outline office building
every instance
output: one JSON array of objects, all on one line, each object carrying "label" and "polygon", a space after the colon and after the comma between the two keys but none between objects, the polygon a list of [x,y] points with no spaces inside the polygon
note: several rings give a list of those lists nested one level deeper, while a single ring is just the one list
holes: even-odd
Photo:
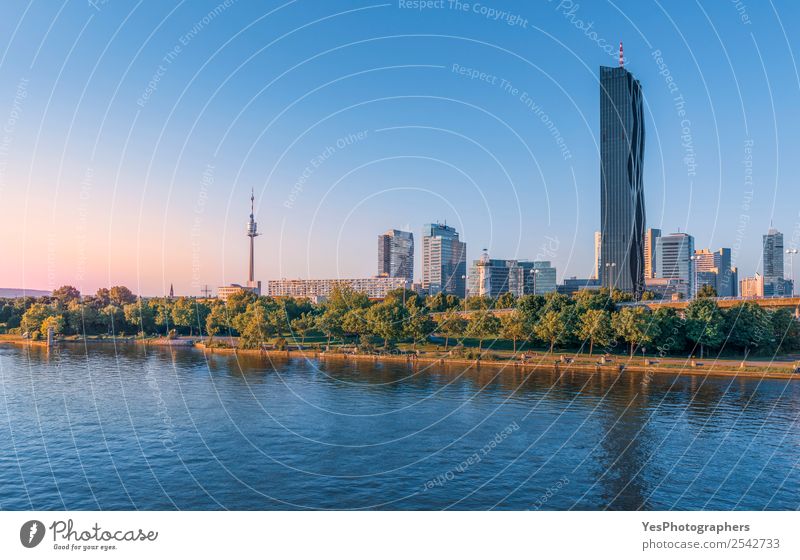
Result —
[{"label": "office building", "polygon": [[413,282],[414,254],[414,242],[412,233],[393,229],[378,236],[378,276],[386,276],[394,278],[404,278],[410,282]]},{"label": "office building", "polygon": [[698,291],[702,285],[709,285],[713,287],[719,297],[734,297],[737,293],[737,281],[735,271],[731,266],[731,250],[727,248],[720,248],[717,252],[712,252],[708,249],[701,249],[694,252],[695,277]]},{"label": "office building", "polygon": [[469,277],[469,295],[496,298],[505,293],[510,293],[517,297],[532,294],[545,294],[556,290],[556,270],[549,261],[508,260],[490,258],[485,250],[480,259],[473,261]]},{"label": "office building", "polygon": [[717,285],[718,271],[715,261],[715,254],[708,249],[694,250],[693,258],[695,289],[695,294],[699,292],[700,288],[705,285],[710,286],[717,293]]},{"label": "office building", "polygon": [[716,272],[715,254],[708,249],[700,249],[694,251],[695,264],[697,272]]},{"label": "office building", "polygon": [[714,253],[714,264],[717,269],[717,284],[716,289],[719,297],[735,297],[738,292],[738,282],[736,270],[732,265],[731,248],[721,248]]},{"label": "office building", "polygon": [[552,266],[550,261],[520,261],[520,265],[525,269],[525,294],[542,295],[557,291],[556,274],[557,276],[556,268]]},{"label": "office building", "polygon": [[763,247],[763,268],[764,296],[775,296],[792,295],[792,284],[784,278],[784,243],[783,234],[774,228],[770,228],[767,234],[762,237]]},{"label": "office building", "polygon": [[685,233],[674,233],[669,235],[657,238],[656,249],[657,271],[657,278],[675,280],[680,281],[684,297],[689,298],[694,295],[694,262],[692,258],[694,254],[694,237]]},{"label": "office building", "polygon": [[642,176],[645,139],[642,89],[639,82],[623,66],[623,59],[620,55],[620,67],[600,67],[600,89],[601,223],[601,254],[600,273],[603,286],[615,288],[633,293],[638,298],[644,287],[644,239],[646,218]]},{"label": "office building", "polygon": [[707,285],[714,289],[715,294],[718,277],[716,269],[709,271],[704,271],[696,270],[694,276],[696,284],[694,293],[697,294],[702,287]]},{"label": "office building", "polygon": [[686,299],[689,292],[689,287],[683,279],[657,278],[645,278],[645,286],[646,290],[653,293],[656,300],[677,300]]},{"label": "office building", "polygon": [[354,291],[366,294],[371,299],[384,299],[389,292],[401,288],[411,289],[411,283],[404,278],[380,277],[372,277],[368,278],[338,279],[291,279],[271,280],[267,281],[267,292],[269,296],[278,298],[283,297],[306,298],[319,301],[323,300],[329,296],[333,289],[337,285],[350,287]]},{"label": "office building", "polygon": [[763,277],[765,282],[769,282],[784,277],[784,245],[783,234],[774,228],[770,228],[767,234],[762,236],[763,248]]},{"label": "office building", "polygon": [[790,297],[793,293],[793,282],[791,279],[779,278],[768,283],[765,276],[764,287],[764,297],[783,297],[785,296]]},{"label": "office building", "polygon": [[601,287],[599,279],[593,278],[588,279],[584,278],[570,277],[563,280],[562,284],[557,285],[557,292],[566,295],[573,295],[578,292],[584,290],[596,290]]},{"label": "office building", "polygon": [[444,293],[464,297],[466,292],[466,244],[459,240],[459,235],[454,228],[443,224],[433,223],[424,225],[422,266],[423,264],[422,286],[429,294]]},{"label": "office building", "polygon": [[656,259],[656,241],[661,235],[661,229],[648,228],[645,233],[644,246],[643,245],[644,259],[644,275],[645,279],[656,277],[657,264]]},{"label": "office building", "polygon": [[512,288],[518,289],[521,284],[512,269],[517,262],[490,258],[485,248],[480,259],[474,261],[470,270],[468,296],[475,296],[496,298],[502,294],[508,292],[513,293]]},{"label": "office building", "polygon": [[757,272],[753,277],[745,278],[741,280],[739,290],[741,297],[747,298],[752,297],[764,297],[764,277]]}]

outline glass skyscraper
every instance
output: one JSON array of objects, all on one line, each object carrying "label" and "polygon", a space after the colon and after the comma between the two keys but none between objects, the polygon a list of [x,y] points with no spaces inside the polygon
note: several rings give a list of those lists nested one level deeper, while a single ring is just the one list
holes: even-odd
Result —
[{"label": "glass skyscraper", "polygon": [[435,223],[436,224],[425,224],[423,240],[423,264],[422,287],[432,295],[441,292],[465,298],[466,286],[466,243],[459,241],[459,235],[454,228],[446,225]]},{"label": "glass skyscraper", "polygon": [[631,292],[638,298],[644,288],[645,261],[644,256],[645,208],[642,176],[645,138],[644,131],[643,98],[640,84],[631,73],[621,67],[600,67],[601,228],[601,259],[599,274],[603,286]]},{"label": "glass skyscraper", "polygon": [[378,275],[396,278],[404,278],[409,282],[413,282],[414,256],[414,242],[412,233],[398,230],[389,230],[383,234],[378,236]]},{"label": "glass skyscraper", "polygon": [[784,278],[784,241],[783,234],[774,228],[770,228],[766,234],[762,236],[763,244],[763,270],[764,292],[764,296],[773,296],[790,295],[793,290],[791,283]]},{"label": "glass skyscraper", "polygon": [[783,234],[774,228],[770,228],[767,234],[762,236],[763,246],[763,275],[766,282],[773,281],[784,278],[784,245]]}]

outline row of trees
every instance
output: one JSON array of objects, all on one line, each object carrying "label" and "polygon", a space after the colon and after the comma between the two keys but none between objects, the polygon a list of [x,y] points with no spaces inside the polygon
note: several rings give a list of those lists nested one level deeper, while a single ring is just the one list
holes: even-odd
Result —
[{"label": "row of trees", "polygon": [[[723,351],[748,354],[755,351],[766,355],[800,349],[800,329],[790,310],[768,310],[748,301],[722,311],[712,298],[700,298],[690,303],[683,315],[667,307],[651,312],[645,307],[621,305],[629,299],[623,292],[582,291],[571,297],[556,293],[516,298],[508,293],[495,300],[484,298],[461,299],[444,293],[424,298],[411,291],[397,290],[378,303],[344,286],[337,287],[325,303],[313,305],[307,300],[261,298],[244,290],[230,296],[226,302],[215,299],[137,297],[127,288],[118,286],[84,298],[74,287],[64,286],[45,298],[21,298],[0,301],[0,324],[12,331],[39,336],[52,327],[56,333],[70,335],[158,335],[237,336],[243,348],[257,348],[272,338],[291,338],[302,344],[312,334],[327,341],[357,342],[366,347],[378,343],[385,348],[402,341],[415,345],[436,335],[444,341],[445,350],[455,341],[471,340],[482,350],[484,345],[501,339],[509,341],[515,353],[522,343],[529,347],[581,349],[593,354],[599,347],[604,352],[645,350],[664,355],[684,355],[688,352]],[[493,309],[510,309],[499,315]]]}]

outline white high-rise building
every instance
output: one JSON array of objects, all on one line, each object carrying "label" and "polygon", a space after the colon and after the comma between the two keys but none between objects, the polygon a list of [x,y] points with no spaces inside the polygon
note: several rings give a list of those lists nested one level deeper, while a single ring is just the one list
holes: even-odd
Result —
[{"label": "white high-rise building", "polygon": [[594,269],[592,279],[598,280],[600,277],[600,264],[601,260],[602,240],[602,235],[600,231],[594,231]]},{"label": "white high-rise building", "polygon": [[459,234],[453,227],[437,223],[425,225],[423,240],[423,263],[422,288],[432,295],[441,292],[462,297],[466,296],[466,244],[459,240]]},{"label": "white high-rise building", "polygon": [[694,237],[685,233],[673,233],[673,234],[657,238],[656,247],[657,278],[669,279],[677,281],[686,288],[678,290],[687,298],[694,296],[694,262],[692,258],[694,254]]}]

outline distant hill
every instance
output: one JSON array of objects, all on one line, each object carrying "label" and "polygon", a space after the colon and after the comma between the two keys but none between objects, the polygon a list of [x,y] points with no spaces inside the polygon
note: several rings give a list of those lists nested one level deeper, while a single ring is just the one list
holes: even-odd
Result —
[{"label": "distant hill", "polygon": [[27,296],[36,297],[47,296],[51,295],[51,291],[17,288],[0,288],[0,298],[13,298]]}]

